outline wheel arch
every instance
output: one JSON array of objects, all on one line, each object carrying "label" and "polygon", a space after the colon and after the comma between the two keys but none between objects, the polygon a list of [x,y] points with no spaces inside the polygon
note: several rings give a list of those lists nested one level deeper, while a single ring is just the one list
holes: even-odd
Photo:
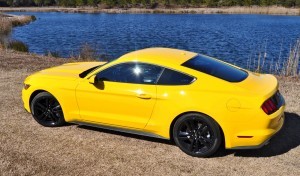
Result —
[{"label": "wheel arch", "polygon": [[59,99],[56,95],[49,91],[42,89],[38,89],[34,91],[33,92],[30,96],[29,101],[29,107],[31,107],[32,100],[33,100],[35,96],[36,96],[40,93],[45,92],[50,94],[59,102],[62,107],[63,107],[63,105],[60,98]]},{"label": "wheel arch", "polygon": [[31,107],[31,103],[35,96],[42,92],[46,92],[51,94],[52,95],[51,93],[47,91],[42,89],[37,89],[39,90],[36,90],[33,92],[32,93],[30,96],[29,101],[29,107]]},{"label": "wheel arch", "polygon": [[[76,121],[76,120],[80,119],[80,117],[76,99],[75,98],[75,91],[74,93],[74,97],[72,97],[70,99],[62,97],[65,95],[59,91],[57,91],[54,89],[45,89],[41,87],[35,90],[33,90],[29,97],[29,101],[27,100],[29,103],[29,109],[31,113],[31,104],[35,96],[36,96],[40,93],[45,92],[50,94],[58,101],[62,108],[64,115],[65,121],[68,122]],[[73,104],[68,103],[71,101]],[[71,95],[73,96],[73,94]]]},{"label": "wheel arch", "polygon": [[214,120],[219,127],[221,134],[222,137],[222,141],[221,146],[222,144],[225,148],[225,140],[226,140],[223,130],[221,126],[215,119],[208,115],[204,113],[196,111],[186,111],[188,112],[184,112],[176,116],[171,123],[169,130],[170,139],[173,143],[174,140],[173,137],[173,130],[175,122],[182,116],[187,114],[194,113],[204,115],[209,117]]}]

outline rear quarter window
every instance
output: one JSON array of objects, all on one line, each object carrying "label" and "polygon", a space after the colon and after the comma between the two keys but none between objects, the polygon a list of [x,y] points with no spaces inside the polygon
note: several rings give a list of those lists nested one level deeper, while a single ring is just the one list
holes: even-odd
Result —
[{"label": "rear quarter window", "polygon": [[249,74],[245,71],[237,68],[230,65],[203,55],[197,55],[197,56],[189,60],[182,64],[182,66],[205,73],[206,74],[216,77],[229,82],[240,82],[247,78]]},{"label": "rear quarter window", "polygon": [[191,84],[194,80],[195,78],[179,72],[166,68],[165,68],[159,79],[157,83],[157,85],[186,85]]}]

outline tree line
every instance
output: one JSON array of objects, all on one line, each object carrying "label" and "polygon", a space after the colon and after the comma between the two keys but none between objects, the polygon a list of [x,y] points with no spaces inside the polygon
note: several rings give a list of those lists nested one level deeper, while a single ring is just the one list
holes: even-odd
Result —
[{"label": "tree line", "polygon": [[300,7],[300,0],[0,0],[0,6],[12,6],[16,7],[23,6],[63,6],[67,7],[86,6],[101,6],[107,8],[111,8],[116,7],[123,8],[138,7],[145,8],[168,7],[201,7],[206,6],[210,7],[231,6],[273,6],[271,5],[290,7]]}]

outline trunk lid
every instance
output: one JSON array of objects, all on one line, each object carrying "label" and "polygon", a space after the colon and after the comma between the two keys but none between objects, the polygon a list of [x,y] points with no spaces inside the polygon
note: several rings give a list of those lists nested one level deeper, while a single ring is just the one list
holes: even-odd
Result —
[{"label": "trunk lid", "polygon": [[248,71],[248,76],[244,81],[237,83],[233,83],[235,84],[243,89],[248,91],[254,96],[263,96],[265,99],[270,97],[275,94],[275,93],[278,89],[278,82],[276,77],[272,75],[268,74],[260,74],[249,72]]}]

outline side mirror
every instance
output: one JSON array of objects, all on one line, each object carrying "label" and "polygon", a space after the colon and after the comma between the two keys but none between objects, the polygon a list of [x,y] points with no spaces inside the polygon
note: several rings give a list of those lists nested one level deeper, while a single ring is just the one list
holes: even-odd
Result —
[{"label": "side mirror", "polygon": [[92,84],[97,84],[98,80],[97,81],[96,75],[94,75],[89,78],[89,83]]}]

